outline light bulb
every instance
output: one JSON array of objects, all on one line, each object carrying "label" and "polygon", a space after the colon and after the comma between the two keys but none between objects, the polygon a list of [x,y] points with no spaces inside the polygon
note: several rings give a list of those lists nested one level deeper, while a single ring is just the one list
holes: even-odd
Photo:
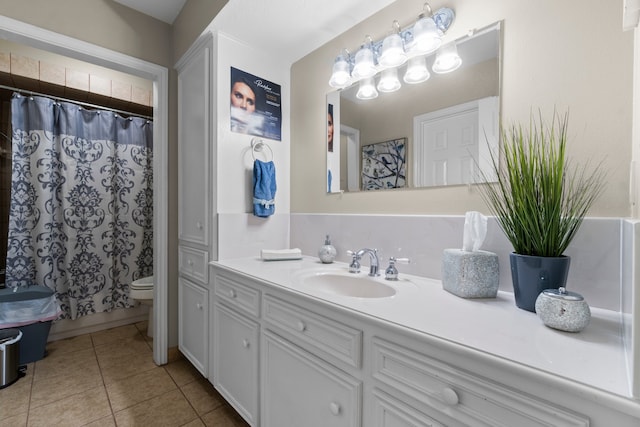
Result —
[{"label": "light bulb", "polygon": [[437,27],[432,17],[425,17],[422,13],[413,27],[413,42],[411,46],[411,52],[417,54],[428,54],[433,52],[441,46],[442,42],[442,32]]},{"label": "light bulb", "polygon": [[369,99],[373,99],[377,97],[378,93],[375,87],[373,78],[369,77],[360,81],[359,85],[359,89],[356,95],[357,98],[365,100]]},{"label": "light bulb", "polygon": [[369,46],[365,45],[356,53],[355,59],[355,63],[352,75],[354,79],[360,79],[374,76],[377,71],[374,64],[374,57],[373,52]]},{"label": "light bulb", "polygon": [[457,47],[455,41],[453,41],[442,46],[437,52],[435,61],[433,67],[433,72],[441,74],[450,72],[455,70],[461,66],[462,61],[457,51]]},{"label": "light bulb", "polygon": [[404,49],[402,39],[398,33],[393,33],[385,38],[383,41],[380,56],[378,62],[383,67],[396,67],[404,64],[407,60],[407,55]]},{"label": "light bulb", "polygon": [[346,87],[351,81],[350,69],[350,65],[346,57],[341,53],[336,59],[333,66],[332,73],[331,77],[329,81],[329,85],[333,87],[340,88]]},{"label": "light bulb", "polygon": [[426,62],[426,58],[423,56],[418,56],[410,59],[408,63],[406,72],[403,79],[405,83],[411,84],[415,84],[423,82],[430,78],[430,74],[427,68]]},{"label": "light bulb", "polygon": [[380,79],[378,83],[377,88],[380,92],[393,92],[398,90],[401,86],[400,82],[397,75],[397,68],[390,68],[383,71]]}]

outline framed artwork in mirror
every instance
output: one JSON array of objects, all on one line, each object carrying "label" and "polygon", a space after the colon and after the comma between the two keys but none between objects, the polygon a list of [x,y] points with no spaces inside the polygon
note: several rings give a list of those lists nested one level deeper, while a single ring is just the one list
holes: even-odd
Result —
[{"label": "framed artwork in mirror", "polygon": [[363,191],[403,188],[407,185],[406,173],[407,153],[407,137],[387,141],[365,145],[362,146],[361,153],[361,162],[362,166],[361,175],[361,183]]}]

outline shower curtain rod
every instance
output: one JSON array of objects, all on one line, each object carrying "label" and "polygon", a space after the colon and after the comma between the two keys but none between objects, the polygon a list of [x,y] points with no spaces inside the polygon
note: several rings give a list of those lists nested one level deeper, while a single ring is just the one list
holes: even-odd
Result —
[{"label": "shower curtain rod", "polygon": [[12,90],[20,93],[29,95],[34,96],[40,96],[50,98],[58,101],[74,103],[82,106],[104,110],[108,110],[114,112],[147,119],[152,121],[154,117],[134,113],[129,111],[116,109],[89,103],[85,102],[68,99],[51,95],[45,94],[23,89],[12,87],[0,84],[0,89]]}]

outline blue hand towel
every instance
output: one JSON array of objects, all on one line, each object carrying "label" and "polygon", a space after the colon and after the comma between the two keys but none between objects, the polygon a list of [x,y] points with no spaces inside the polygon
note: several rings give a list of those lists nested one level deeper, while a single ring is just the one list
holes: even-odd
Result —
[{"label": "blue hand towel", "polygon": [[274,214],[275,210],[276,177],[274,161],[264,162],[259,160],[255,160],[253,170],[253,199],[254,215],[260,217],[267,217]]}]

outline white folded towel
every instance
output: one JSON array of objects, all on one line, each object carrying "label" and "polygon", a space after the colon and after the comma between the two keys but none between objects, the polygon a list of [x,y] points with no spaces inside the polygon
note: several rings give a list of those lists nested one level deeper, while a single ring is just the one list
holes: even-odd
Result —
[{"label": "white folded towel", "polygon": [[261,250],[261,258],[266,261],[281,260],[287,260],[302,259],[302,254],[300,248],[294,248],[292,249],[265,249]]}]

